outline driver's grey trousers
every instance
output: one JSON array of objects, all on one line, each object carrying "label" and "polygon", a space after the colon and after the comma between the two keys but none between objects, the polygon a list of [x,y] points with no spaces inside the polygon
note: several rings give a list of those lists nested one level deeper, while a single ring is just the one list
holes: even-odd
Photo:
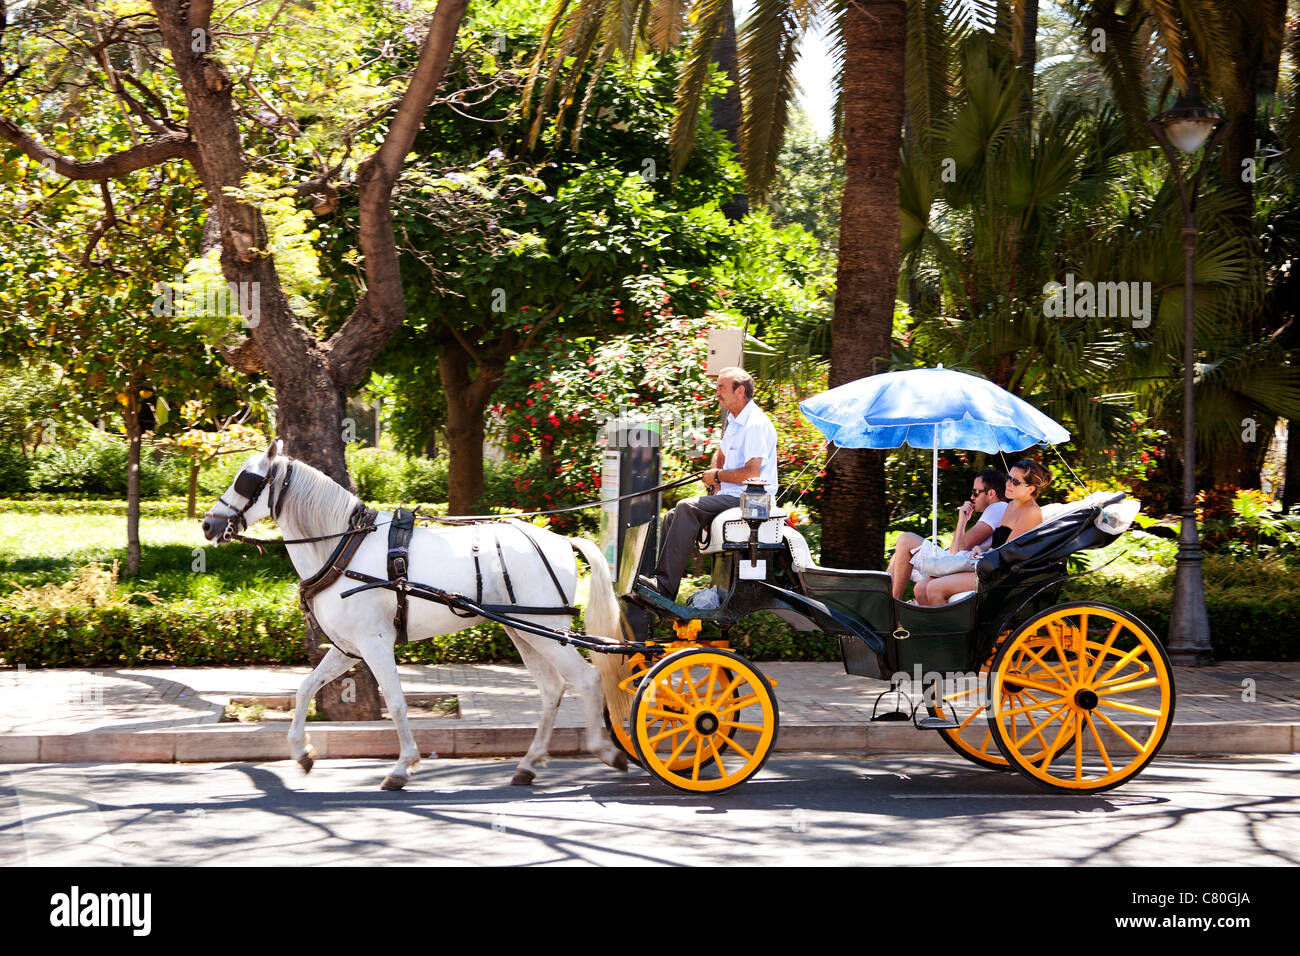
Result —
[{"label": "driver's grey trousers", "polygon": [[740,504],[740,496],[732,494],[717,494],[683,500],[664,516],[661,532],[661,548],[655,571],[661,593],[675,599],[684,569],[694,553],[697,536],[717,515]]}]

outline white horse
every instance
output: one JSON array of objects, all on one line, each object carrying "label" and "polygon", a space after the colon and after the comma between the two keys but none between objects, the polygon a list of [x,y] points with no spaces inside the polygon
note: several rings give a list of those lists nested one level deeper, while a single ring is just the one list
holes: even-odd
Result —
[{"label": "white horse", "polygon": [[[482,574],[482,604],[550,608],[562,603],[529,535],[546,557],[564,593],[563,604],[572,607],[578,578],[573,551],[581,553],[591,568],[590,594],[584,622],[592,640],[614,643],[621,639],[620,609],[603,556],[595,544],[582,538],[567,538],[519,521],[471,527],[416,528],[410,541],[407,579],[473,598],[477,595],[474,544]],[[421,758],[407,720],[405,699],[394,657],[396,596],[391,589],[374,588],[343,599],[341,594],[359,583],[343,576],[314,597],[311,611],[333,646],[299,687],[289,739],[292,757],[309,773],[316,757],[305,732],[305,716],[314,694],[363,659],[376,677],[399,735],[400,754],[382,789],[402,789]],[[325,475],[282,454],[282,441],[276,440],[267,451],[249,458],[226,493],[202,519],[206,540],[218,544],[272,514],[287,540],[332,535],[347,529],[360,500]],[[571,646],[504,626],[541,691],[543,704],[540,722],[530,748],[517,765],[512,784],[531,785],[538,767],[545,763],[556,716],[567,683],[582,696],[586,726],[584,747],[608,764],[626,773],[627,757],[613,744],[602,720],[602,679],[616,686],[621,656],[595,653],[599,673]],[[459,616],[445,605],[414,597],[408,600],[407,638],[412,642],[454,632],[487,620],[480,616]],[[377,515],[377,530],[366,535],[347,567],[386,580],[389,512]],[[299,578],[306,580],[323,568],[340,539],[286,545]],[[515,618],[553,628],[568,628],[573,618],[563,615],[518,614]],[[509,597],[494,536],[499,543],[515,597]]]}]

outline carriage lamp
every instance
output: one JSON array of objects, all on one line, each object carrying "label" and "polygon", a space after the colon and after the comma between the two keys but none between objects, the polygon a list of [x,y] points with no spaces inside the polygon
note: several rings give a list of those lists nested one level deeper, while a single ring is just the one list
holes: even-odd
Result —
[{"label": "carriage lamp", "polygon": [[[1182,232],[1185,264],[1184,277],[1183,496],[1182,515],[1169,634],[1168,651],[1174,663],[1197,666],[1213,663],[1202,571],[1202,554],[1195,513],[1194,321],[1194,263],[1197,228],[1196,206],[1199,186],[1208,159],[1226,129],[1221,115],[1203,105],[1195,92],[1181,95],[1173,107],[1146,123],[1164,151],[1179,190],[1184,220]],[[1205,144],[1201,161],[1190,180],[1186,179],[1175,148],[1189,154],[1188,170],[1191,174],[1191,155]]]},{"label": "carriage lamp", "polygon": [[770,516],[772,503],[770,494],[761,478],[751,478],[745,480],[740,502],[743,518],[766,518]]}]

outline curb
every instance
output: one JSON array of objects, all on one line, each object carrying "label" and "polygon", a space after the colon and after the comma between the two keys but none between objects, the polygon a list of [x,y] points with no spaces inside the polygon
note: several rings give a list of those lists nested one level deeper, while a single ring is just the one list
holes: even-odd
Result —
[{"label": "curb", "polygon": [[[157,731],[0,736],[0,764],[59,763],[170,763],[290,760],[286,729],[283,725],[226,724]],[[837,724],[783,725],[774,750],[781,752],[870,753],[950,753],[950,749],[938,734],[921,732],[910,726]],[[1300,723],[1239,723],[1175,724],[1160,752],[1164,755],[1280,754],[1300,752]],[[523,756],[534,736],[534,727],[446,727],[443,720],[411,721],[413,735],[422,755],[444,757]],[[313,722],[306,730],[320,758],[396,758],[399,750],[395,728],[362,723]],[[552,755],[583,754],[582,727],[555,728],[550,747]]]}]

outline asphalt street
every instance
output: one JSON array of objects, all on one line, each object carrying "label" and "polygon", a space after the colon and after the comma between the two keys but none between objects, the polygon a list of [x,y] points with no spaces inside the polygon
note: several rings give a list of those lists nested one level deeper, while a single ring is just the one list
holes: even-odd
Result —
[{"label": "asphalt street", "polygon": [[951,755],[826,756],[777,754],[757,777],[731,793],[712,797],[671,792],[635,767],[626,777],[590,759],[553,759],[532,788],[509,787],[513,759],[426,759],[405,792],[378,791],[388,760],[325,760],[307,777],[293,763],[12,765],[0,774],[0,866],[300,866],[378,864],[530,866],[541,865],[922,865],[1286,866],[1300,864],[1300,755],[1157,759],[1139,778],[1108,794],[1074,796],[1042,791],[1016,774],[980,770]]}]

